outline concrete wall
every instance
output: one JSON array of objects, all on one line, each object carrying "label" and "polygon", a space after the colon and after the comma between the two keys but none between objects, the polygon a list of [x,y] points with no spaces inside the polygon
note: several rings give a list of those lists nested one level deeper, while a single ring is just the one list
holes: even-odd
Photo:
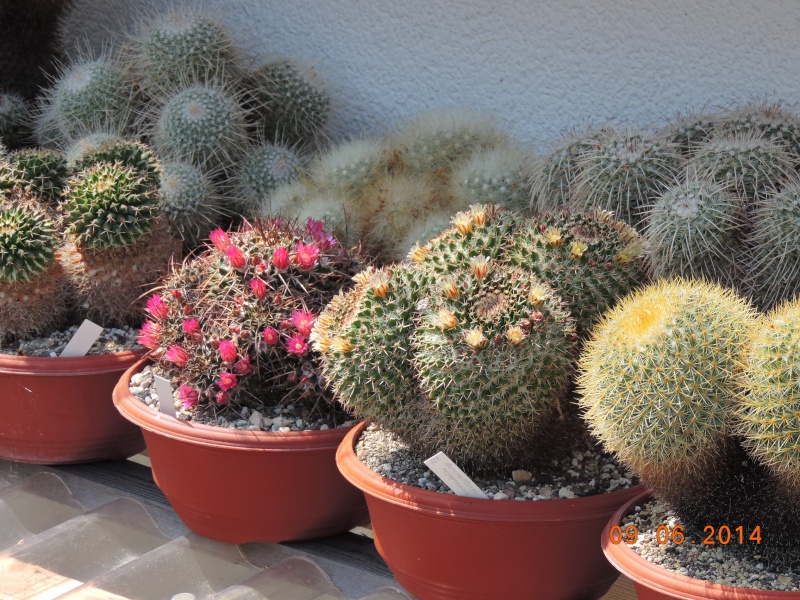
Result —
[{"label": "concrete wall", "polygon": [[[476,107],[495,114],[525,141],[550,139],[562,128],[613,117],[632,123],[643,123],[705,104],[769,95],[790,102],[800,100],[800,3],[796,0],[253,0],[206,0],[258,59],[278,52],[312,62],[331,86],[337,101],[330,132],[336,137],[360,133],[379,133],[384,127],[424,109],[455,105]],[[75,11],[65,24],[64,33],[71,40],[85,32],[97,46],[109,31],[121,30],[147,3],[140,0],[77,0]]]}]

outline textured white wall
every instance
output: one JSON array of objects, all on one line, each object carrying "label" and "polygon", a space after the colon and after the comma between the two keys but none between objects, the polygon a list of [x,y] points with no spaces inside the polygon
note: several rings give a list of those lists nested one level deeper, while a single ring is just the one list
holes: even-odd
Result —
[{"label": "textured white wall", "polygon": [[[379,133],[385,127],[429,107],[472,106],[493,113],[526,141],[551,139],[562,128],[613,117],[632,123],[661,119],[677,111],[739,98],[770,95],[792,103],[800,99],[800,1],[794,0],[246,0],[206,0],[258,58],[278,52],[314,63],[337,99],[331,130],[334,137],[362,133]],[[97,45],[109,30],[117,30],[148,2],[137,0],[78,0],[74,15],[64,24],[67,37],[86,32]]]}]

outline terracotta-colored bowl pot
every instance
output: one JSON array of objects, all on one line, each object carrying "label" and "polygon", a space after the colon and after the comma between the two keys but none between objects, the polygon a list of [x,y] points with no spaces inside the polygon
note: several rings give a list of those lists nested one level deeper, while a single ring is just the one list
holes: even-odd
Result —
[{"label": "terracotta-colored bowl pot", "polygon": [[641,486],[586,498],[537,501],[503,501],[461,497],[419,489],[396,482],[375,473],[358,459],[354,450],[358,438],[366,425],[361,424],[344,439],[337,453],[337,465],[346,478],[366,494],[377,549],[400,584],[422,600],[496,600],[500,599],[573,600],[592,600],[602,597],[619,576],[604,558],[596,539],[611,516],[618,507],[643,490]]},{"label": "terracotta-colored bowl pot", "polygon": [[335,466],[335,452],[340,442],[353,427],[316,431],[288,432],[284,433],[228,429],[183,421],[156,411],[133,396],[129,390],[130,377],[145,367],[146,361],[140,361],[124,374],[114,390],[114,403],[121,414],[143,430],[155,481],[179,516],[190,529],[204,536],[228,543],[277,542],[318,538],[344,532],[368,521],[368,513],[363,494],[344,479]]},{"label": "terracotta-colored bowl pot", "polygon": [[0,355],[0,458],[27,463],[56,464],[122,459],[142,451],[145,446],[140,430],[121,417],[112,404],[112,391],[121,374],[142,357],[143,352],[126,351],[113,354],[66,358],[32,357]]},{"label": "terracotta-colored bowl pot", "polygon": [[643,504],[651,499],[651,493],[646,491],[629,501],[615,512],[602,533],[601,544],[606,557],[619,571],[633,581],[639,600],[663,600],[677,598],[688,600],[800,600],[800,592],[774,591],[761,590],[723,585],[697,579],[679,574],[647,561],[636,553],[624,542],[617,544],[611,542],[611,528],[616,525],[622,525],[626,517],[633,512],[635,506]]}]

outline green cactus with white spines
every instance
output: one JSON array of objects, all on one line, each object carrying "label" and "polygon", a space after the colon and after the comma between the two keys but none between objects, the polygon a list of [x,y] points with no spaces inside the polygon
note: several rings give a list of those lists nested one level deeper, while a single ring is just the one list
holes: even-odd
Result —
[{"label": "green cactus with white spines", "polygon": [[529,211],[531,192],[530,182],[531,174],[531,156],[523,150],[510,147],[501,147],[476,153],[454,171],[451,180],[451,193],[464,207],[477,203],[490,203],[503,206],[509,209],[524,212]]},{"label": "green cactus with white spines", "polygon": [[783,142],[768,139],[757,133],[719,134],[701,147],[692,158],[690,163],[697,172],[700,177],[718,182],[732,192],[742,196],[746,199],[746,210],[750,211],[772,190],[780,188],[793,171],[797,159],[792,157]]},{"label": "green cactus with white spines", "polygon": [[92,131],[102,130],[125,131],[130,124],[136,107],[134,88],[129,76],[118,62],[108,55],[93,59],[81,59],[61,70],[52,88],[47,91],[41,102],[38,118],[41,137],[57,135],[57,139],[41,140],[50,143],[73,139]]},{"label": "green cactus with white spines", "polygon": [[782,304],[760,319],[754,329],[739,382],[741,392],[736,412],[738,422],[737,433],[741,436],[744,446],[755,460],[771,469],[788,489],[800,490],[800,430],[798,426],[798,414],[800,410],[800,381],[797,376],[800,359],[800,300],[796,299]]},{"label": "green cactus with white spines", "polygon": [[281,143],[294,146],[313,142],[321,135],[328,121],[331,109],[331,97],[324,84],[312,67],[302,65],[293,60],[281,58],[262,65],[245,77],[246,85],[249,89],[249,102],[253,107],[253,117],[259,134],[265,139],[273,139]]},{"label": "green cactus with white spines", "polygon": [[404,236],[398,240],[387,257],[391,260],[400,261],[408,257],[413,248],[422,246],[429,240],[433,239],[452,227],[452,218],[453,214],[451,210],[443,210],[427,214],[417,223],[408,228]]},{"label": "green cactus with white spines", "polygon": [[800,289],[800,181],[795,178],[781,190],[766,196],[759,206],[755,209],[744,242],[746,247],[744,265],[747,275],[744,282],[744,288],[756,304],[763,308],[771,308],[781,301],[791,299]]},{"label": "green cactus with white spines", "polygon": [[322,221],[330,232],[344,244],[351,247],[360,243],[363,233],[358,215],[352,214],[350,205],[345,198],[334,195],[312,192],[297,198],[297,202],[276,213],[294,219],[298,223],[306,223],[308,219],[312,219]]},{"label": "green cactus with white spines", "polygon": [[719,127],[724,132],[728,134],[753,134],[762,136],[766,139],[783,142],[788,149],[795,154],[800,153],[800,117],[794,108],[790,108],[779,101],[772,101],[766,99],[751,101],[728,111],[721,116]]},{"label": "green cactus with white spines", "polygon": [[321,191],[340,195],[344,194],[358,196],[386,170],[386,153],[384,141],[379,139],[358,139],[342,143],[320,155],[309,167],[310,178]]},{"label": "green cactus with white spines", "polygon": [[245,113],[240,105],[238,97],[226,88],[215,84],[196,84],[172,94],[160,109],[152,127],[151,137],[160,156],[170,160],[188,160],[203,168],[229,167],[244,153],[247,144]]},{"label": "green cactus with white spines", "polygon": [[647,248],[651,273],[654,278],[667,278],[674,276],[704,278],[727,285],[738,284],[737,265],[741,260],[742,238],[745,226],[743,199],[729,192],[720,184],[687,176],[686,180],[667,189],[654,200],[647,213],[644,236]]},{"label": "green cactus with white spines", "polygon": [[302,158],[290,148],[282,145],[266,143],[248,151],[247,156],[238,167],[233,177],[233,192],[235,211],[247,218],[256,214],[267,198],[282,185],[292,183],[300,176],[303,163]]},{"label": "green cactus with white spines", "polygon": [[719,113],[709,112],[705,107],[699,111],[685,114],[678,113],[657,133],[658,137],[674,147],[684,156],[690,156],[701,146],[712,138],[715,132],[720,125],[721,116]]},{"label": "green cactus with white spines", "polygon": [[65,157],[61,152],[41,148],[21,150],[9,154],[4,160],[0,161],[0,187],[19,187],[34,194],[43,200],[52,203],[58,202],[61,198],[69,173]]},{"label": "green cactus with white spines", "polygon": [[618,299],[645,282],[644,243],[635,230],[622,222],[614,220],[610,212],[592,210],[586,213],[569,214],[568,210],[560,213],[534,215],[518,228],[509,254],[512,263],[531,272],[554,287],[577,321],[577,330],[583,337],[606,309],[613,305]]},{"label": "green cactus with white spines", "polygon": [[97,131],[85,135],[81,137],[67,142],[64,146],[64,153],[69,167],[73,168],[86,154],[110,143],[116,142],[119,138],[116,134],[111,132]]},{"label": "green cactus with white spines", "polygon": [[13,148],[19,146],[31,136],[32,118],[30,108],[23,98],[13,93],[0,93],[0,140],[5,146]]},{"label": "green cactus with white spines", "polygon": [[211,81],[233,81],[240,76],[238,64],[240,52],[227,30],[214,18],[193,7],[185,6],[164,13],[153,14],[141,21],[135,34],[130,40],[127,59],[140,79],[144,88],[151,94],[158,94],[182,84],[207,83]]},{"label": "green cactus with white spines", "polygon": [[565,396],[575,344],[574,321],[550,288],[528,272],[503,260],[501,251],[508,238],[490,239],[493,233],[504,232],[513,219],[478,206],[468,217],[465,213],[454,228],[416,252],[412,261],[379,271],[367,271],[359,277],[356,289],[335,299],[320,317],[312,335],[316,347],[322,354],[325,373],[343,404],[357,415],[376,421],[421,452],[430,453],[440,450],[464,466],[477,471],[498,467],[506,468],[525,457],[532,441]]},{"label": "green cactus with white spines", "polygon": [[496,126],[493,120],[475,112],[466,110],[444,110],[425,113],[414,120],[401,125],[389,139],[387,151],[391,162],[410,172],[418,174],[433,174],[446,179],[456,165],[467,159],[476,151],[491,149],[507,143],[506,137]]},{"label": "green cactus with white spines", "polygon": [[169,223],[172,230],[186,243],[191,246],[205,238],[218,223],[223,215],[227,212],[223,198],[219,193],[212,178],[200,169],[189,162],[165,162],[160,173],[159,202],[159,209]]},{"label": "green cactus with white spines", "polygon": [[72,166],[75,171],[80,171],[101,163],[116,164],[131,168],[145,179],[147,185],[152,186],[159,182],[160,170],[160,165],[152,148],[145,144],[131,139],[116,138],[105,141],[99,141],[90,148],[86,147],[79,157],[75,158]]},{"label": "green cactus with white spines", "polygon": [[68,309],[64,275],[55,257],[59,242],[59,238],[56,223],[29,193],[17,189],[0,200],[0,341],[40,334],[60,325],[65,318]]},{"label": "green cactus with white spines", "polygon": [[577,162],[579,173],[573,192],[571,205],[576,210],[583,211],[593,207],[611,211],[618,218],[633,226],[637,226],[641,222],[643,209],[665,184],[673,179],[676,171],[682,164],[682,158],[674,147],[658,139],[649,132],[635,129],[608,129],[600,131],[593,144],[584,150]]}]

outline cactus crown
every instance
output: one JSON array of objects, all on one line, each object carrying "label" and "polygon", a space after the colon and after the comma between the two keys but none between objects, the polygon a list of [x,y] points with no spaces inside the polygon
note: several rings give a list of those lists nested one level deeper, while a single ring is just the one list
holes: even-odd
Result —
[{"label": "cactus crown", "polygon": [[20,192],[15,192],[8,198],[0,202],[0,282],[9,283],[27,281],[46,270],[52,263],[57,243],[56,228],[52,220],[27,197]]},{"label": "cactus crown", "polygon": [[301,158],[289,148],[281,145],[267,143],[253,149],[242,163],[234,178],[236,191],[237,203],[241,212],[246,216],[256,213],[260,205],[281,185],[290,183],[298,178],[302,164]]},{"label": "cactus crown", "polygon": [[68,184],[67,199],[62,208],[68,234],[74,235],[78,245],[90,248],[108,248],[124,246],[134,243],[150,231],[157,217],[157,192],[142,175],[132,168],[119,163],[100,163],[77,174]]},{"label": "cactus crown", "polygon": [[44,200],[56,203],[60,198],[69,173],[64,155],[60,152],[43,149],[26,149],[11,153],[0,166],[0,185],[21,188],[35,194]]},{"label": "cactus crown", "polygon": [[102,141],[90,148],[86,148],[74,162],[74,170],[79,171],[102,162],[109,163],[118,163],[124,166],[132,168],[144,178],[148,184],[152,185],[158,182],[160,167],[158,160],[150,147],[138,141],[121,139]]},{"label": "cactus crown", "polygon": [[730,111],[721,117],[720,129],[730,134],[746,134],[750,133],[763,136],[764,138],[784,143],[786,147],[797,153],[800,148],[800,115],[794,110],[784,105],[779,101],[774,102],[765,99],[749,102],[744,105]]}]

